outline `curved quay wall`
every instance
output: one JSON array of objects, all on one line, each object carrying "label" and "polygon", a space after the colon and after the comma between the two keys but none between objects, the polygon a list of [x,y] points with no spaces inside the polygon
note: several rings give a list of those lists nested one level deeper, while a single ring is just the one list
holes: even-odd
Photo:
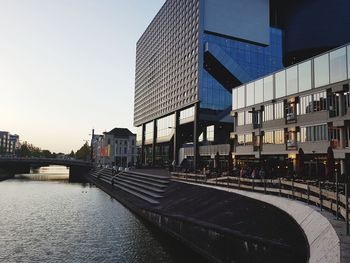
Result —
[{"label": "curved quay wall", "polygon": [[[315,262],[324,263],[341,263],[349,262],[349,255],[342,255],[341,250],[341,246],[339,237],[331,222],[333,220],[325,213],[321,214],[321,212],[301,202],[280,197],[246,191],[216,186],[203,185],[200,186],[213,188],[242,195],[251,198],[262,201],[275,206],[289,214],[300,226],[306,235],[310,249],[310,255],[309,262],[311,263]],[[191,184],[198,185],[195,183],[189,183]]]},{"label": "curved quay wall", "polygon": [[[282,242],[276,239],[244,234],[229,228],[224,227],[205,220],[201,221],[189,216],[184,213],[175,215],[173,214],[169,215],[167,209],[140,206],[140,203],[131,196],[126,193],[118,191],[109,184],[98,179],[92,176],[87,176],[88,180],[96,185],[108,194],[122,203],[132,211],[143,218],[148,222],[182,242],[192,249],[206,258],[213,262],[294,262],[308,262],[307,258],[309,253],[306,239],[303,235],[302,231],[292,218],[288,219],[283,212],[275,208],[274,214],[279,213],[285,222],[289,220],[285,230],[299,236],[298,242],[303,244],[293,245]],[[171,198],[177,197],[172,192]],[[287,228],[294,224],[292,229]],[[239,201],[244,202],[244,200]]]}]

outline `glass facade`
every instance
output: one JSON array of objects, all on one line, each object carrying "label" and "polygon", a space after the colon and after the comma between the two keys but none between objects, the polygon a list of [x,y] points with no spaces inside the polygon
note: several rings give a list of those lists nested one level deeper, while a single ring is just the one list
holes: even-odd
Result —
[{"label": "glass facade", "polygon": [[148,144],[153,143],[154,126],[154,125],[153,121],[148,123],[145,126],[145,143]]},{"label": "glass facade", "polygon": [[[225,55],[233,59],[249,76],[252,80],[280,69],[283,68],[282,59],[282,34],[281,30],[274,28],[270,28],[270,45],[265,47],[249,43],[217,36],[210,34],[204,34],[204,42],[212,43],[220,47],[225,53]],[[231,92],[228,91],[205,70],[203,68],[202,81],[202,85],[200,88],[199,95],[201,103],[199,107],[220,110],[226,109],[231,106],[231,101],[234,104],[231,100]],[[238,104],[240,101],[238,98]],[[259,102],[260,93],[258,100]]]},{"label": "glass facade", "polygon": [[299,92],[310,90],[312,87],[312,80],[311,65],[311,61],[307,61],[298,65],[298,76]]},{"label": "glass facade", "polygon": [[[271,100],[271,96],[276,99],[306,91],[326,85],[349,79],[348,71],[350,71],[350,52],[346,52],[350,49],[349,45],[332,51],[315,58],[306,61],[281,71],[265,77],[263,83],[264,94],[263,98],[263,102],[267,102]],[[239,98],[237,102],[237,107],[233,107],[233,110],[251,106],[260,103],[261,97],[260,89],[256,95],[255,93],[257,92],[256,85],[260,88],[262,79],[257,80],[233,89],[241,89],[246,88],[246,92],[245,105]],[[271,90],[271,80],[274,76],[274,83],[272,80],[272,93]],[[266,81],[269,77],[270,79]]]},{"label": "glass facade", "polygon": [[326,85],[327,85],[330,83],[329,74],[329,54],[324,54],[326,55],[323,55],[314,59],[314,69],[315,83],[315,87],[320,87]]},{"label": "glass facade", "polygon": [[300,127],[300,129],[298,141],[300,142],[304,142],[323,141],[328,141],[328,133],[327,124],[321,124],[319,125],[303,127]]},{"label": "glass facade", "polygon": [[179,123],[182,124],[186,123],[191,122],[194,120],[194,109],[195,109],[194,107],[190,107],[190,108],[180,111]]},{"label": "glass facade", "polygon": [[173,114],[168,116],[157,120],[157,142],[161,142],[168,141],[170,140],[174,133],[175,125],[175,114]]},{"label": "glass facade", "polygon": [[346,49],[344,46],[343,48],[330,52],[330,79],[331,83],[334,83],[348,79],[347,78],[347,64],[346,53]]}]

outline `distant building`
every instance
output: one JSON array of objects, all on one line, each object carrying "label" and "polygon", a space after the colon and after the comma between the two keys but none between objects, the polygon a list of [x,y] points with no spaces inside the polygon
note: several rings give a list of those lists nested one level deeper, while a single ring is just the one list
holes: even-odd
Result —
[{"label": "distant building", "polygon": [[19,148],[19,136],[17,135],[12,135],[7,131],[0,131],[0,154],[11,154],[15,153],[15,150]]},{"label": "distant building", "polygon": [[134,134],[126,128],[115,128],[109,132],[104,132],[103,135],[95,135],[93,142],[93,155],[94,161],[98,164],[109,165],[113,165],[125,167],[135,164],[137,156],[136,143],[136,134]]}]

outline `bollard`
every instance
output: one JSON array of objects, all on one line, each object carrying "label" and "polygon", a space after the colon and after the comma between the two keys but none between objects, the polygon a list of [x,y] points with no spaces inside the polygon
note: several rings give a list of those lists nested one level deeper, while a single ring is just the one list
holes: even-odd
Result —
[{"label": "bollard", "polygon": [[348,197],[349,199],[348,192],[348,186],[349,185],[345,184],[345,199],[346,197],[345,206],[345,210],[346,214],[345,218],[346,222],[346,232],[348,236],[349,234],[349,206]]},{"label": "bollard", "polygon": [[319,196],[320,208],[322,212],[322,193],[321,182],[319,182]]}]

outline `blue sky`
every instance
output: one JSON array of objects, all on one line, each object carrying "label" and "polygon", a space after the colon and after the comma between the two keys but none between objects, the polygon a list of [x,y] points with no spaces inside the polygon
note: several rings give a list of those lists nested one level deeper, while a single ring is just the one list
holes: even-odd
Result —
[{"label": "blue sky", "polygon": [[136,42],[166,0],[17,0],[0,0],[0,129],[19,134],[22,141],[27,141],[39,147],[57,152],[68,152],[79,148],[89,136],[93,127],[97,133],[110,130],[115,127],[127,127],[133,131],[133,103]]}]

